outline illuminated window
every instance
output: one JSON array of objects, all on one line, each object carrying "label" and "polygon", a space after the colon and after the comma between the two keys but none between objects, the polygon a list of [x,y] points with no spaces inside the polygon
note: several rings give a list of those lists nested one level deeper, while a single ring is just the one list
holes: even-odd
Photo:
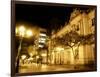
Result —
[{"label": "illuminated window", "polygon": [[46,36],[46,34],[41,33],[40,36]]}]

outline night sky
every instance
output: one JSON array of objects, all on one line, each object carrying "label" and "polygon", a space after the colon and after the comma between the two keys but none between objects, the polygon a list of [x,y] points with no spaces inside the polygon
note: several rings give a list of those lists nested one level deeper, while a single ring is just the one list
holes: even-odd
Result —
[{"label": "night sky", "polygon": [[32,23],[34,25],[36,25],[43,28],[50,29],[48,30],[53,29],[60,28],[60,26],[64,26],[65,22],[68,22],[70,16],[70,12],[71,13],[73,9],[71,8],[69,8],[61,6],[49,6],[45,5],[47,6],[43,5],[45,6],[41,5],[43,6],[39,5],[30,5],[20,4],[16,4],[16,22],[21,22],[22,21]]},{"label": "night sky", "polygon": [[[48,30],[50,34],[51,32],[51,31],[55,29],[55,30],[59,29],[65,25],[65,23],[68,23],[69,21],[70,15],[73,10],[73,9],[77,8],[77,7],[60,6],[56,6],[44,5],[39,5],[25,4],[16,4],[15,11],[16,11],[15,13],[16,19],[16,23],[20,22],[24,22],[28,23],[27,22],[32,24],[33,25],[37,25],[39,27],[47,29],[47,32]],[[90,7],[86,7],[82,8],[78,7],[79,9],[84,10],[86,10]]]}]

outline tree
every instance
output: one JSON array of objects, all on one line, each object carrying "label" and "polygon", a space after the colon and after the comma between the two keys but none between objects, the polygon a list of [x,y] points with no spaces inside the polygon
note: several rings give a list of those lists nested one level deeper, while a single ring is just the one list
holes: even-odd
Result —
[{"label": "tree", "polygon": [[[89,44],[89,45],[94,43],[95,42],[94,35],[94,34],[83,35],[79,35],[76,31],[72,31],[68,33],[67,33],[62,37],[58,37],[54,39],[55,41],[55,45],[60,45],[68,47],[72,49],[72,51],[74,58],[75,63],[76,61],[79,57],[78,58],[79,51],[79,47],[80,45],[84,45]],[[74,48],[74,47],[76,47],[75,51]]]},{"label": "tree", "polygon": [[[58,37],[54,39],[54,43],[55,41],[54,46],[59,45],[70,47],[72,50],[74,58],[76,58],[78,56],[77,53],[78,55],[78,51],[77,51],[79,47],[80,43],[80,40],[83,38],[81,37],[80,36],[77,32],[73,31],[70,32],[66,34],[62,37]],[[74,51],[73,47],[74,49],[75,46],[77,46],[77,50],[75,51]],[[76,55],[77,55],[77,56],[76,56]]]},{"label": "tree", "polygon": [[[76,59],[78,58],[78,53],[81,40],[83,40],[82,36],[81,38],[80,36],[77,32],[73,31],[72,31],[68,33],[63,37],[64,41],[64,45],[69,46],[72,50],[72,52],[75,60]],[[75,51],[74,48],[76,45],[77,49]]]},{"label": "tree", "polygon": [[89,34],[84,36],[85,42],[85,44],[90,44],[88,45],[93,44],[95,43],[95,38],[94,34],[90,33],[92,34]]}]

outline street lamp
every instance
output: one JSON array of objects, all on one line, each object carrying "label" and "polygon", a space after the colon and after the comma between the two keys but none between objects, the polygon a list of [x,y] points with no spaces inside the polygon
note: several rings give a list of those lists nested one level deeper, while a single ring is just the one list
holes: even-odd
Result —
[{"label": "street lamp", "polygon": [[[16,72],[18,72],[19,66],[19,57],[21,50],[21,48],[23,37],[25,37],[25,35],[30,36],[32,36],[32,32],[29,30],[25,30],[27,29],[23,26],[25,25],[21,25],[21,26],[17,28],[16,26],[16,34],[19,34],[17,35],[21,37],[20,42],[18,49],[18,51],[16,59],[16,66],[15,64],[16,68]],[[24,55],[24,57],[25,57],[25,56]]]},{"label": "street lamp", "polygon": [[19,27],[19,35],[22,37],[24,37],[25,33],[25,27],[22,25],[23,26]]},{"label": "street lamp", "polygon": [[25,27],[23,26],[18,27],[20,28],[16,28],[16,32],[20,35],[18,36],[22,36],[21,37],[20,43],[18,49],[18,55],[19,57],[19,53],[21,49],[22,40],[25,34]]},{"label": "street lamp", "polygon": [[16,59],[16,66],[15,64],[16,68],[16,72],[18,72],[19,66],[19,57],[21,49],[22,41],[23,38],[25,34],[25,27],[23,26],[18,27],[20,28],[16,28],[16,33],[19,34],[20,38],[21,37],[20,43],[18,49],[18,51]]}]

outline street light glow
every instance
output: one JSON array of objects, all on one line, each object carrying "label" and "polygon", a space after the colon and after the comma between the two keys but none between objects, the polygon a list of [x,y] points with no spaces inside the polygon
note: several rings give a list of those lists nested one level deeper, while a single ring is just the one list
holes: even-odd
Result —
[{"label": "street light glow", "polygon": [[27,37],[31,37],[33,34],[31,30],[27,30],[26,33]]},{"label": "street light glow", "polygon": [[21,57],[23,61],[26,57],[26,55],[23,55]]},{"label": "street light glow", "polygon": [[19,33],[21,37],[22,35],[22,38],[25,34],[25,27],[24,26],[20,26],[19,29]]},{"label": "street light glow", "polygon": [[15,33],[18,34],[18,28],[16,27]]}]

